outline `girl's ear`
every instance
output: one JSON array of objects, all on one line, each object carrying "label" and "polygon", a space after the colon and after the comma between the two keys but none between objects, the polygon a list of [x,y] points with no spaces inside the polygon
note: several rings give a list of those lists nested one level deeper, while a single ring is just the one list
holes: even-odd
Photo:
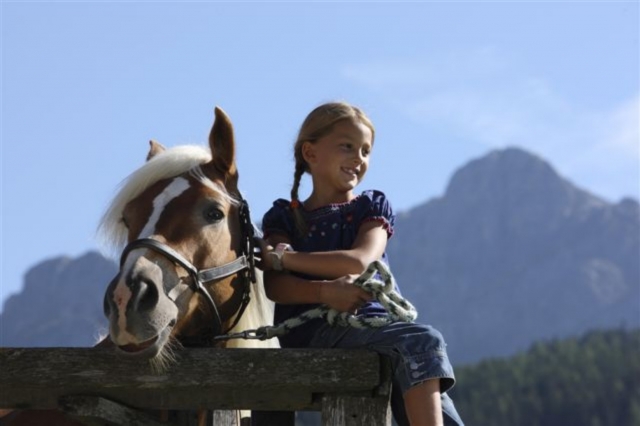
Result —
[{"label": "girl's ear", "polygon": [[307,164],[314,164],[317,158],[315,150],[315,146],[312,142],[304,141],[301,148],[301,153],[303,158]]}]

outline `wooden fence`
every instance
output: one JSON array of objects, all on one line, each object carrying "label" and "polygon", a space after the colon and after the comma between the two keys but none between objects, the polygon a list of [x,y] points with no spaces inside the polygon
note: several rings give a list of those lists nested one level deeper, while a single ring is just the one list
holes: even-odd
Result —
[{"label": "wooden fence", "polygon": [[0,348],[0,407],[22,409],[61,409],[87,424],[188,425],[190,421],[180,417],[165,418],[165,424],[147,414],[148,410],[186,410],[190,412],[212,410],[214,414],[208,417],[207,424],[218,426],[238,425],[234,410],[257,410],[250,424],[256,426],[272,425],[293,426],[293,412],[302,410],[321,411],[323,425],[340,426],[391,425],[391,416],[389,407],[390,387],[389,367],[385,360],[375,353],[364,350],[314,349],[186,349],[176,352],[174,361],[164,372],[154,372],[148,362],[117,354],[113,349],[95,348]]}]

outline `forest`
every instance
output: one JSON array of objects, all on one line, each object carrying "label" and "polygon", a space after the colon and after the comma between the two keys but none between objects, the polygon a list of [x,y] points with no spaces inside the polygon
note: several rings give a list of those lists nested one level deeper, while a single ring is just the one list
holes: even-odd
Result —
[{"label": "forest", "polygon": [[592,331],[580,337],[536,343],[527,351],[509,358],[486,360],[470,366],[458,367],[456,371],[457,385],[449,392],[466,425],[481,426],[608,426],[618,425],[640,426],[640,330],[617,329],[606,331]]}]

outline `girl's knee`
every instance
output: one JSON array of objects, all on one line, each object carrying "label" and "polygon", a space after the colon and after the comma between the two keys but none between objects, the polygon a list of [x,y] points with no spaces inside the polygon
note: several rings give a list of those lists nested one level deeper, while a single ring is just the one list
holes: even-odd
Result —
[{"label": "girl's knee", "polygon": [[419,351],[423,353],[433,352],[434,353],[442,354],[446,353],[446,342],[441,332],[431,326],[425,325],[420,326],[421,332],[416,335],[414,340],[418,343],[420,347]]}]

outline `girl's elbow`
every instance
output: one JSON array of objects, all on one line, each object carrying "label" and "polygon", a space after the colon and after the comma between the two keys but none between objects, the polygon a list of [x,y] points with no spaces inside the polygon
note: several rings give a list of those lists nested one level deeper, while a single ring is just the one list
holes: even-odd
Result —
[{"label": "girl's elbow", "polygon": [[379,260],[379,257],[374,258],[374,257],[367,253],[363,254],[357,255],[352,258],[352,266],[354,270],[353,274],[362,274],[370,265],[370,264],[376,260]]},{"label": "girl's elbow", "polygon": [[264,288],[266,296],[271,300],[277,302],[278,293],[276,284],[273,281],[273,279],[269,279],[268,274],[269,273],[265,273],[264,276]]},{"label": "girl's elbow", "polygon": [[274,296],[273,292],[272,287],[265,284],[264,288],[265,292],[265,294],[269,300],[274,301]]},{"label": "girl's elbow", "polygon": [[361,274],[366,270],[370,263],[367,258],[357,256],[352,259],[352,261],[350,267],[351,270],[349,272],[353,274]]}]

